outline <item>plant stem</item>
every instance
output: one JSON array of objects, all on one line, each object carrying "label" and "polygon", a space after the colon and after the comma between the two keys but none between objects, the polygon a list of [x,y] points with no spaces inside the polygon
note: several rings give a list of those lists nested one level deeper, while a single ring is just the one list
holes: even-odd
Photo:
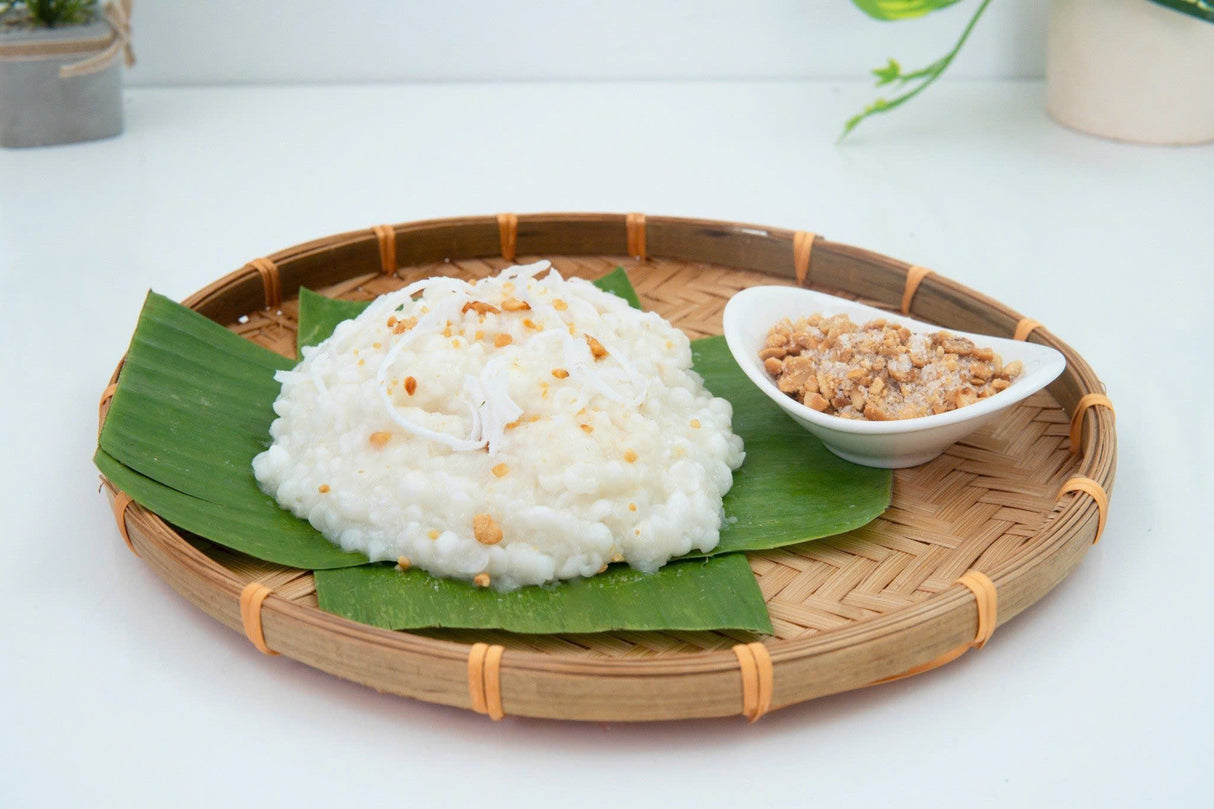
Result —
[{"label": "plant stem", "polygon": [[992,0],[983,0],[965,27],[953,48],[944,56],[926,68],[899,77],[902,82],[917,79],[923,79],[918,86],[908,92],[889,101],[879,99],[847,122],[839,140],[843,140],[859,123],[870,115],[887,112],[894,109],[918,95],[934,83],[950,65],[968,39],[975,26]]}]

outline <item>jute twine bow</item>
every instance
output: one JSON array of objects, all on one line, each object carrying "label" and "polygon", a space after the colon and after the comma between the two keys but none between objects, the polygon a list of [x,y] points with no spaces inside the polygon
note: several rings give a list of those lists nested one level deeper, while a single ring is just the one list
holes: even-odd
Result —
[{"label": "jute twine bow", "polygon": [[93,74],[108,68],[121,53],[128,68],[135,64],[135,58],[131,41],[131,26],[132,0],[111,0],[102,8],[102,18],[111,28],[112,36],[107,47],[102,51],[81,61],[62,66],[59,71],[60,78],[70,78]]}]

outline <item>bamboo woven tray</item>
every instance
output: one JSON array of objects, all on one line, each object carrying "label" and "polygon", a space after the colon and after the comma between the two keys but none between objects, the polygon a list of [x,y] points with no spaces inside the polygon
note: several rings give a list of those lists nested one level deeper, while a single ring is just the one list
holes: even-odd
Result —
[{"label": "bamboo woven tray", "polygon": [[[565,276],[598,277],[618,265],[625,266],[644,304],[695,337],[719,333],[722,307],[736,290],[758,283],[803,284],[960,330],[1030,339],[1063,351],[1068,367],[1056,382],[927,465],[895,472],[893,505],[880,519],[848,534],[749,556],[776,628],[772,637],[720,632],[619,633],[571,636],[526,636],[474,631],[392,632],[338,618],[317,608],[311,573],[253,560],[176,529],[106,484],[121,528],[135,552],[177,591],[213,617],[278,653],[382,691],[488,713],[479,667],[486,643],[505,648],[492,673],[504,714],[579,720],[650,720],[749,715],[903,675],[952,658],[1042,597],[1074,568],[1100,533],[1115,470],[1114,420],[1098,378],[1080,356],[1041,325],[953,281],[893,259],[801,232],[711,221],[609,214],[537,214],[462,218],[382,226],[309,242],[252,262],[188,298],[185,304],[266,347],[294,356],[296,293],[300,286],[351,299],[367,299],[427,275],[482,277],[516,262],[548,257]],[[272,589],[246,630],[239,601],[251,581]],[[969,570],[984,573],[997,594],[997,604],[956,581]],[[757,642],[769,653],[749,656],[733,647]],[[121,365],[102,398],[102,421]]]}]

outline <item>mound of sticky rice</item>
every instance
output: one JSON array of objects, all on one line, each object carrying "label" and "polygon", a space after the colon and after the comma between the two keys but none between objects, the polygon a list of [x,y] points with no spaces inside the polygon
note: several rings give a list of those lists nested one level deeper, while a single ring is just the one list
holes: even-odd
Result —
[{"label": "mound of sticky rice", "polygon": [[596,574],[615,561],[651,573],[675,556],[716,547],[723,517],[722,500],[743,457],[742,441],[731,432],[731,405],[709,393],[692,367],[688,337],[654,313],[644,313],[582,279],[564,280],[547,262],[515,267],[473,284],[450,278],[429,278],[377,299],[356,319],[344,322],[319,346],[303,349],[303,359],[293,370],[280,372],[271,447],[254,459],[253,471],[264,490],[343,549],[504,590]]}]

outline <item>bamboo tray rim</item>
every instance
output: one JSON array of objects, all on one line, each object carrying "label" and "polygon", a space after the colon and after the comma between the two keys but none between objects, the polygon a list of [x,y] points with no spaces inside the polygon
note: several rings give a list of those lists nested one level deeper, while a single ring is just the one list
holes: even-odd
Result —
[{"label": "bamboo tray rim", "polygon": [[[859,642],[869,646],[900,637],[911,628],[951,623],[972,625],[976,614],[972,593],[958,584],[931,597],[887,614],[813,636],[773,641],[767,645],[779,679],[779,664],[854,650]],[[738,672],[738,660],[730,650],[697,651],[650,659],[592,658],[511,648],[502,670],[603,678],[657,678]],[[276,617],[393,651],[460,663],[467,659],[469,644],[367,626],[280,597],[266,600],[263,611],[269,645],[274,647]],[[1099,516],[1091,499],[1075,496],[1040,533],[1038,546],[1027,546],[986,571],[1004,598],[1042,559],[1054,556],[1094,529]],[[758,240],[793,251],[799,232],[782,228],[691,218],[647,216],[640,221],[649,235],[650,257],[663,257],[661,240],[652,238],[663,231],[690,233],[707,243]],[[633,215],[588,213],[540,213],[516,215],[519,255],[535,255],[526,247],[550,229],[590,226],[618,233],[617,250],[543,251],[568,255],[624,255],[631,245]],[[357,230],[324,237],[280,250],[267,256],[292,296],[303,283],[288,276],[292,266],[345,249],[380,250],[374,230]],[[1075,473],[1092,478],[1108,492],[1113,479],[1115,440],[1111,414],[1093,410],[1096,420],[1084,434],[1082,456]],[[805,283],[815,283],[815,259],[834,254],[893,276],[906,276],[913,265],[810,234],[812,251]],[[414,221],[391,226],[397,251],[412,237],[442,231],[499,231],[501,217],[470,216]],[[184,304],[208,314],[228,297],[239,297],[239,290],[263,285],[258,272],[247,265],[185,299]],[[958,296],[990,311],[995,319],[1017,324],[1025,319],[1009,308],[935,273],[925,276],[916,296]],[[179,548],[162,543],[161,550],[185,555],[177,563],[204,571],[232,598],[241,592],[243,581],[217,561],[179,537]],[[1065,376],[1086,393],[1104,389],[1080,356],[1041,326],[1031,335],[1067,355]],[[157,516],[141,509],[129,514],[133,522],[142,519],[177,534]],[[1000,624],[1040,597],[1042,593],[1018,606],[1014,595],[1009,610],[1001,606]],[[764,271],[789,278],[794,268],[761,269],[750,264],[739,269]],[[376,276],[373,266],[342,279]],[[955,645],[956,638],[944,638],[934,646]],[[115,383],[121,371],[121,362],[110,381]],[[400,266],[420,264],[401,259]],[[101,407],[102,422],[109,403]]]}]

